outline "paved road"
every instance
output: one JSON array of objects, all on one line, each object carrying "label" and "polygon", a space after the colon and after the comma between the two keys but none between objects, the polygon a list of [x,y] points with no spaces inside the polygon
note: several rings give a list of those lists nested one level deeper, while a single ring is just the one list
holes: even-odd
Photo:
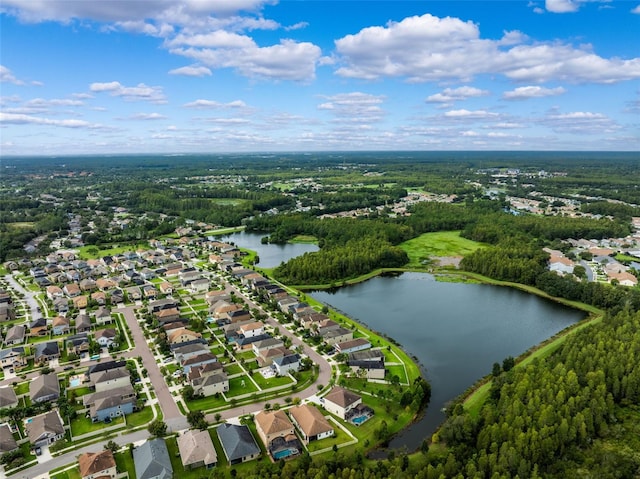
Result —
[{"label": "paved road", "polygon": [[131,331],[131,338],[134,344],[134,349],[129,351],[124,354],[125,357],[135,357],[140,356],[142,359],[142,365],[147,371],[150,380],[152,384],[161,409],[163,414],[163,420],[167,423],[169,432],[185,429],[189,427],[188,423],[178,408],[165,380],[160,371],[157,363],[152,352],[148,346],[141,327],[136,317],[133,307],[129,307],[119,308],[115,311],[122,313]]},{"label": "paved road", "polygon": [[32,291],[27,290],[10,274],[8,274],[3,277],[15,290],[23,294],[25,299],[24,300],[29,308],[30,312],[30,318],[36,318],[42,315],[38,312],[38,303],[36,299],[35,300],[36,293]]}]

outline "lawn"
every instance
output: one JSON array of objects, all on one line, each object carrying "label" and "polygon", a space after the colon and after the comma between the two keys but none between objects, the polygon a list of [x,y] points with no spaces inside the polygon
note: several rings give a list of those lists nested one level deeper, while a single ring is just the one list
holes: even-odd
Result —
[{"label": "lawn", "polygon": [[386,368],[388,372],[386,379],[387,379],[388,381],[391,376],[396,375],[400,378],[400,383],[403,384],[408,384],[408,383],[405,371],[403,366],[402,365],[398,365],[396,366],[387,366]]},{"label": "lawn", "polygon": [[228,375],[232,375],[237,374],[245,372],[244,371],[240,365],[236,363],[232,363],[225,366],[224,368]]},{"label": "lawn", "polygon": [[110,427],[116,425],[124,425],[124,420],[122,417],[114,418],[111,423],[107,424],[103,422],[99,421],[94,423],[91,419],[83,416],[79,416],[71,421],[71,432],[74,437],[89,433],[94,432],[100,431],[106,427]]},{"label": "lawn", "polygon": [[229,380],[229,391],[226,395],[228,397],[232,397],[246,394],[259,391],[258,390],[252,381],[248,377],[247,375],[241,375],[243,376],[236,377]]},{"label": "lawn", "polygon": [[127,472],[130,478],[135,478],[135,466],[133,460],[132,453],[127,449],[126,451],[115,454],[116,466],[118,473]]},{"label": "lawn", "polygon": [[186,401],[186,405],[190,411],[206,411],[214,409],[221,408],[227,405],[227,403],[222,395],[216,396],[215,395],[206,397],[194,399],[190,401]]},{"label": "lawn", "polygon": [[148,249],[150,245],[146,242],[136,242],[138,243],[119,246],[115,246],[111,248],[99,249],[95,246],[84,246],[79,249],[79,257],[84,260],[89,259],[96,259],[105,256],[120,254],[125,252],[134,251],[139,248]]},{"label": "lawn", "polygon": [[449,231],[443,232],[426,233],[398,245],[406,252],[410,260],[407,266],[410,268],[421,268],[431,257],[464,256],[484,246],[482,243],[477,242],[460,237],[460,231]]},{"label": "lawn", "polygon": [[318,244],[318,240],[315,236],[309,235],[297,235],[292,238],[293,239],[288,240],[288,243],[292,243],[313,244]]},{"label": "lawn", "polygon": [[254,380],[263,390],[275,387],[293,383],[293,380],[288,376],[284,376],[274,377],[269,379],[265,379],[259,372],[256,372],[251,375]]},{"label": "lawn", "polygon": [[353,440],[353,439],[333,422],[329,421],[329,422],[334,428],[334,436],[316,441],[312,441],[306,446],[310,453],[316,451],[318,451],[327,448],[331,448],[335,445],[339,446],[342,444],[347,443]]},{"label": "lawn", "polygon": [[74,467],[74,468],[54,474],[50,475],[50,479],[81,479],[81,478],[78,466]]},{"label": "lawn", "polygon": [[145,425],[151,421],[153,417],[153,411],[152,407],[144,407],[141,411],[135,412],[131,414],[127,415],[126,420],[129,428],[134,428]]}]

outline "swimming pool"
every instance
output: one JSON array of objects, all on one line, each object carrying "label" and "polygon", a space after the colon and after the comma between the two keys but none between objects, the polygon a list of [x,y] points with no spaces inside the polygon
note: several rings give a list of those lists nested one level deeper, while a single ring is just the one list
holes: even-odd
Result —
[{"label": "swimming pool", "polygon": [[79,377],[73,377],[69,379],[69,383],[70,387],[78,387],[80,386],[82,381],[81,380]]},{"label": "swimming pool", "polygon": [[363,423],[369,419],[369,416],[367,415],[362,415],[360,416],[355,417],[351,420],[355,425],[359,425]]},{"label": "swimming pool", "polygon": [[292,449],[288,448],[290,449],[286,449],[275,452],[273,455],[274,460],[284,459],[285,458],[298,453],[298,449]]}]

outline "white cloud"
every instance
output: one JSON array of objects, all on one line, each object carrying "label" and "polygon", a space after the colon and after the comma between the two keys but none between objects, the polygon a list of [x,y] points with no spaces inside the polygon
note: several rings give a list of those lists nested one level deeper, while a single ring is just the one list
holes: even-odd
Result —
[{"label": "white cloud", "polygon": [[[385,27],[377,26],[365,28],[359,32],[339,39],[335,42],[342,66],[335,72],[342,77],[372,80],[388,77],[405,79],[410,82],[442,81],[455,79],[467,81],[480,74],[502,74],[517,81],[538,82],[561,80],[578,83],[586,82],[609,83],[640,78],[640,58],[627,59],[615,58],[607,59],[597,55],[587,46],[576,47],[558,42],[530,44],[526,43],[514,44],[518,36],[514,34],[505,34],[510,45],[502,45],[502,40],[481,39],[479,26],[472,22],[450,17],[440,18],[427,14],[420,16],[408,17],[399,22],[389,22]],[[520,42],[526,38],[520,35]]]},{"label": "white cloud", "polygon": [[209,68],[202,66],[186,66],[170,70],[168,73],[174,75],[180,75],[196,77],[211,76],[211,71]]},{"label": "white cloud", "polygon": [[490,92],[486,90],[482,90],[471,86],[464,86],[456,88],[447,88],[441,92],[430,96],[426,100],[427,103],[447,103],[455,101],[464,100],[469,98],[485,96],[490,94]]},{"label": "white cloud", "polygon": [[640,5],[637,6],[631,10],[631,13],[635,14],[639,14],[640,16]]},{"label": "white cloud", "polygon": [[580,2],[573,0],[545,0],[545,6],[546,10],[555,13],[566,13],[573,12],[577,11],[580,7]]},{"label": "white cloud", "polygon": [[308,22],[302,21],[289,26],[284,27],[285,31],[290,31],[302,29],[306,28],[310,24]]},{"label": "white cloud", "polygon": [[[291,40],[283,40],[278,44],[261,48],[249,37],[225,33],[217,35],[199,35],[193,38],[179,39],[187,44],[208,45],[213,48],[172,48],[170,52],[190,58],[212,68],[233,68],[242,75],[247,77],[277,80],[308,81],[315,78],[315,66],[321,56],[321,49],[312,43],[304,42],[299,43]],[[171,44],[176,43],[177,38]]]},{"label": "white cloud", "polygon": [[73,19],[111,22],[142,21],[146,19],[168,16],[172,14],[176,17],[201,17],[205,14],[215,14],[221,16],[229,16],[241,11],[256,11],[266,4],[272,3],[272,0],[143,0],[93,1],[45,0],[3,0],[3,9],[27,22],[39,22],[49,20],[67,22]]},{"label": "white cloud", "polygon": [[538,86],[526,86],[524,87],[519,87],[503,93],[503,99],[510,100],[523,100],[531,98],[537,98],[560,95],[567,91],[562,87],[550,88],[546,88]]},{"label": "white cloud", "polygon": [[346,93],[322,97],[329,101],[319,104],[317,109],[329,112],[336,117],[336,121],[343,123],[361,123],[366,124],[374,122],[378,122],[383,119],[385,112],[380,106],[384,101],[385,97],[359,92]]},{"label": "white cloud", "polygon": [[64,119],[62,120],[39,117],[23,114],[0,112],[0,123],[9,124],[30,124],[54,126],[69,128],[85,128],[92,129],[103,128],[103,125],[93,124],[82,120],[72,119]]},{"label": "white cloud", "polygon": [[108,92],[113,96],[125,98],[125,100],[132,101],[138,100],[143,101],[150,101],[156,103],[164,103],[166,100],[161,87],[157,86],[148,86],[143,83],[141,83],[134,87],[126,87],[116,81],[110,82],[98,82],[90,84],[90,91],[95,92]]},{"label": "white cloud", "polygon": [[200,99],[185,104],[182,106],[186,108],[199,109],[243,109],[248,108],[247,104],[241,100],[235,100],[227,103],[223,103],[212,100]]},{"label": "white cloud", "polygon": [[612,133],[617,131],[621,128],[617,123],[607,116],[601,113],[576,111],[578,112],[560,113],[553,111],[538,121],[541,124],[550,127],[553,131],[558,133],[581,134],[595,134]]},{"label": "white cloud", "polygon": [[13,74],[10,69],[4,66],[5,65],[0,65],[0,83],[12,83],[16,85],[24,85],[24,81],[17,79]]},{"label": "white cloud", "polygon": [[475,120],[484,119],[496,118],[499,116],[497,113],[491,112],[484,110],[476,110],[472,111],[464,109],[460,109],[458,110],[452,110],[444,113],[444,117],[451,119]]},{"label": "white cloud", "polygon": [[158,120],[167,119],[167,117],[159,113],[154,112],[152,113],[138,113],[131,116],[130,119],[135,120]]},{"label": "white cloud", "polygon": [[25,103],[26,106],[35,107],[45,108],[59,106],[81,106],[85,103],[79,100],[65,99],[48,99],[37,98],[30,100]]}]

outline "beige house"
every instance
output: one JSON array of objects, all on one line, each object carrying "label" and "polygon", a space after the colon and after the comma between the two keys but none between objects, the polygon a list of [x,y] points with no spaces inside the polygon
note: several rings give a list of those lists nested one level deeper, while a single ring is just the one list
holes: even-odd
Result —
[{"label": "beige house", "polygon": [[170,344],[175,344],[182,343],[190,341],[201,338],[201,334],[190,330],[186,328],[178,328],[167,333],[167,338]]},{"label": "beige house", "polygon": [[292,423],[284,412],[280,410],[276,411],[260,411],[255,416],[255,422],[257,431],[259,436],[267,448],[268,450],[275,438],[286,438],[287,436],[294,435],[294,427]]},{"label": "beige house", "polygon": [[78,458],[78,463],[80,474],[83,479],[105,479],[109,478],[113,479],[117,476],[116,463],[112,451],[108,450],[105,450],[98,453],[87,453],[81,454]]},{"label": "beige house", "polygon": [[210,435],[207,430],[202,431],[190,430],[184,433],[177,438],[177,443],[182,463],[185,469],[190,468],[191,469],[203,466],[210,468],[214,467],[217,463],[217,455]]},{"label": "beige house", "polygon": [[346,420],[349,412],[350,411],[362,403],[362,397],[348,390],[338,386],[334,386],[331,390],[324,398],[323,404],[326,410],[339,417],[344,420]]},{"label": "beige house", "polygon": [[229,381],[226,373],[223,368],[222,364],[218,362],[212,362],[196,367],[191,368],[188,377],[190,383],[194,390],[194,395],[211,396],[220,393],[229,392]]},{"label": "beige house", "polygon": [[306,444],[315,440],[320,440],[334,435],[334,429],[321,412],[315,407],[311,405],[305,404],[291,408],[289,413],[293,422],[301,433]]}]

